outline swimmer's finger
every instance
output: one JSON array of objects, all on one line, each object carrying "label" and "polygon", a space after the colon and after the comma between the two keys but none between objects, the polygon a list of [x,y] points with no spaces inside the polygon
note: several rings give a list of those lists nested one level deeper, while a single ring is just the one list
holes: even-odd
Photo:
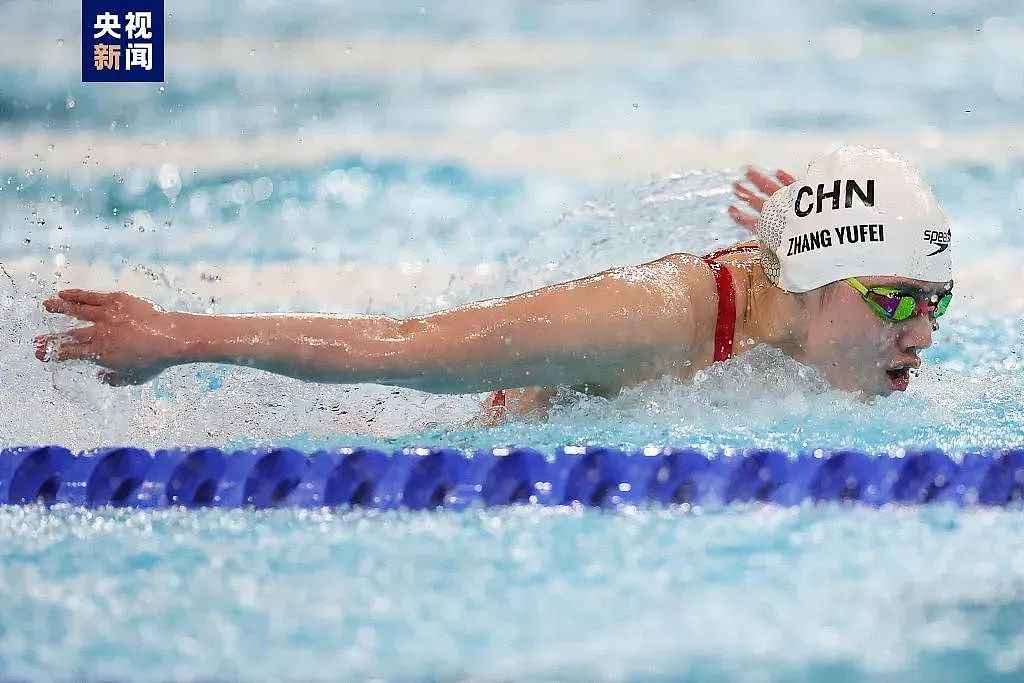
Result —
[{"label": "swimmer's finger", "polygon": [[740,183],[733,183],[732,189],[735,196],[748,204],[757,212],[761,212],[765,198],[752,191]]},{"label": "swimmer's finger", "polygon": [[48,312],[55,313],[60,313],[83,320],[94,322],[100,319],[106,315],[105,309],[97,306],[82,304],[62,299],[49,298],[43,301],[43,306]]},{"label": "swimmer's finger", "polygon": [[769,197],[782,186],[770,177],[753,168],[749,168],[745,173],[745,177],[757,187],[762,192]]},{"label": "swimmer's finger", "polygon": [[55,333],[37,336],[34,340],[37,344],[42,343],[44,344],[53,341],[68,340],[74,342],[91,342],[95,336],[96,328],[93,324],[89,326],[77,328],[71,328],[59,333]]},{"label": "swimmer's finger", "polygon": [[738,206],[733,205],[728,208],[728,215],[737,223],[743,227],[753,232],[755,231],[758,220],[757,216],[749,214],[741,210]]},{"label": "swimmer's finger", "polygon": [[50,355],[50,359],[54,359],[62,361],[67,360],[96,360],[96,354],[95,350],[90,342],[65,342],[59,344],[54,353]]},{"label": "swimmer's finger", "polygon": [[112,295],[111,293],[100,292],[91,290],[77,289],[72,288],[59,291],[58,296],[64,300],[76,303],[97,306],[101,306],[110,302]]},{"label": "swimmer's finger", "polygon": [[783,186],[787,186],[792,184],[796,182],[796,178],[792,175],[783,169],[779,169],[776,173],[776,178],[781,182]]},{"label": "swimmer's finger", "polygon": [[35,356],[40,360],[45,361],[51,359],[56,348],[63,343],[71,342],[81,344],[88,344],[93,341],[96,329],[94,325],[82,328],[74,328],[61,333],[38,335],[33,340],[36,349]]}]

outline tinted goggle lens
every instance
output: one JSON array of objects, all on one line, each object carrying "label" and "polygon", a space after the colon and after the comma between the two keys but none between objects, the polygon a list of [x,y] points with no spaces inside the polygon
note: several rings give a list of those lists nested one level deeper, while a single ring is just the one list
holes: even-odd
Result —
[{"label": "tinted goggle lens", "polygon": [[896,291],[881,291],[870,288],[868,295],[885,317],[895,321],[902,321],[910,318],[919,308],[933,319],[942,316],[946,311],[952,298],[952,293],[948,292],[941,296],[934,295],[925,300],[918,301],[915,297]]}]

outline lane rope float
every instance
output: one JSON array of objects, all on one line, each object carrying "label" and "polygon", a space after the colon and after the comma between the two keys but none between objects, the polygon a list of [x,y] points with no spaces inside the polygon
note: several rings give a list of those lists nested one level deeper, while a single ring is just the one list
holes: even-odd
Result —
[{"label": "lane rope float", "polygon": [[154,452],[132,447],[105,447],[74,453],[59,445],[0,449],[0,504],[65,504],[84,507],[111,506],[145,508],[186,507],[256,508],[285,507],[313,508],[347,506],[380,509],[432,510],[519,504],[576,505],[613,509],[623,505],[684,505],[710,507],[755,502],[792,506],[808,502],[858,502],[866,505],[950,503],[960,506],[1005,506],[1024,499],[1024,447],[967,453],[958,461],[936,448],[908,449],[899,457],[849,450],[815,450],[792,454],[778,449],[729,449],[710,456],[698,449],[649,446],[634,450],[608,446],[561,446],[551,456],[531,447],[498,447],[470,452],[451,447],[408,447],[390,452],[373,448],[340,448],[307,454],[291,448],[268,447],[227,452],[213,447],[160,449]]}]

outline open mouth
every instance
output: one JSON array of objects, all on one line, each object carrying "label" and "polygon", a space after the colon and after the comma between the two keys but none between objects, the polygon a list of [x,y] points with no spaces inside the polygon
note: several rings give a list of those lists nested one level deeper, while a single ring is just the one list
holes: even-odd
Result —
[{"label": "open mouth", "polygon": [[893,390],[900,391],[905,391],[909,385],[910,371],[909,367],[901,367],[888,370],[886,372],[890,386]]}]

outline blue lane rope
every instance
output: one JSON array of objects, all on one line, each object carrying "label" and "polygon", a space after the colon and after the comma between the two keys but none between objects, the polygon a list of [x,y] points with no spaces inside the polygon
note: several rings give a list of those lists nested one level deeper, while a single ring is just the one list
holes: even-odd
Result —
[{"label": "blue lane rope", "polygon": [[377,509],[464,509],[471,506],[497,506],[521,503],[615,508],[621,505],[658,505],[724,506],[735,503],[762,502],[790,506],[806,502],[849,501],[873,506],[943,502],[963,506],[1001,506],[1024,500],[1024,448],[968,453],[958,462],[939,449],[908,450],[903,457],[877,456],[855,450],[818,450],[795,455],[772,449],[747,449],[711,457],[696,449],[651,447],[635,450],[598,446],[558,448],[552,458],[530,447],[495,448],[468,453],[454,448],[405,448],[391,453],[371,448],[344,448],[307,455],[292,448],[265,448],[225,452],[213,447],[149,451],[131,447],[106,447],[74,454],[61,446],[28,446],[0,450],[0,504],[62,503],[84,507],[117,506],[142,508],[185,507],[290,507],[311,508],[349,506]]}]

